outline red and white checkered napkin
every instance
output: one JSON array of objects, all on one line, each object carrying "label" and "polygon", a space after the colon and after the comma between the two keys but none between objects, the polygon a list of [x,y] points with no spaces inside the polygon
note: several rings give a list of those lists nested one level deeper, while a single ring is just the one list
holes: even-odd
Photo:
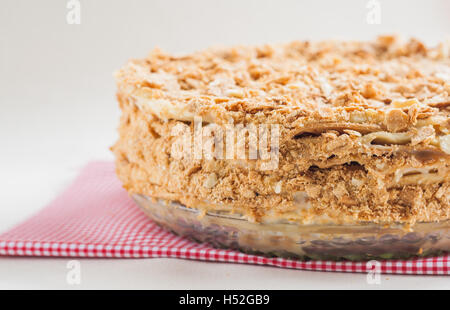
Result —
[{"label": "red and white checkered napkin", "polygon": [[[128,196],[115,175],[113,163],[107,162],[96,162],[86,166],[71,186],[48,206],[25,222],[7,232],[0,235],[0,255],[39,256],[74,257],[110,257],[125,258],[166,257],[212,261],[255,264],[300,269],[327,271],[358,272],[368,272],[365,262],[298,261],[279,258],[269,258],[232,251],[215,249],[207,245],[194,243],[165,231],[148,219]],[[381,273],[446,275],[450,274],[450,256],[405,261],[381,261]]]}]

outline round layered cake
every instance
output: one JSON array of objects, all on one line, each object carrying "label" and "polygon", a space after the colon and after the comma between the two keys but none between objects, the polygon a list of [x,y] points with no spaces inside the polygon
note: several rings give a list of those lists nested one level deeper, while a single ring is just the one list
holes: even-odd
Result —
[{"label": "round layered cake", "polygon": [[340,41],[300,42],[276,45],[213,48],[187,55],[175,56],[155,49],[146,59],[132,60],[116,73],[118,88],[117,96],[122,113],[119,130],[119,139],[112,149],[116,157],[117,173],[127,191],[153,220],[176,233],[216,246],[273,256],[321,259],[373,259],[434,255],[450,251],[450,189],[449,185],[450,139],[450,45],[443,43],[431,49],[415,39],[402,41],[395,37],[385,36],[369,42]]}]

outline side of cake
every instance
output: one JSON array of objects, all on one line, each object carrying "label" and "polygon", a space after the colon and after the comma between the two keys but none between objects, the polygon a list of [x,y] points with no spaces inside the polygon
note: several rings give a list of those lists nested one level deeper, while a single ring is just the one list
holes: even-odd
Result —
[{"label": "side of cake", "polygon": [[386,36],[370,42],[294,42],[290,44],[211,49],[184,56],[174,56],[155,50],[146,59],[129,61],[116,75],[118,90],[117,96],[122,113],[119,131],[120,137],[114,147],[118,175],[128,192],[179,203],[195,209],[235,212],[254,222],[336,223],[406,223],[446,221],[450,218],[449,166],[450,162],[450,46],[443,43],[431,49],[415,39],[403,43],[394,37]]}]

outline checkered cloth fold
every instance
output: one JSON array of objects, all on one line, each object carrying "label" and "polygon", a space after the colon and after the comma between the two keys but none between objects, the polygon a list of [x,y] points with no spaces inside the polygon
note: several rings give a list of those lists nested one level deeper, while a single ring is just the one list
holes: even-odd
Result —
[{"label": "checkered cloth fold", "polygon": [[[71,186],[44,209],[23,223],[0,235],[0,255],[23,256],[86,257],[107,257],[128,258],[167,257],[222,262],[243,263],[276,266],[286,268],[326,271],[357,272],[367,272],[376,267],[365,262],[300,261],[279,258],[269,258],[241,253],[236,251],[215,249],[205,244],[198,244],[167,232],[148,219],[129,197],[114,174],[114,165],[109,162],[95,162],[87,165]],[[449,275],[450,271],[450,256],[439,257],[402,261],[403,260],[381,261],[379,266],[382,273],[407,274]]]}]

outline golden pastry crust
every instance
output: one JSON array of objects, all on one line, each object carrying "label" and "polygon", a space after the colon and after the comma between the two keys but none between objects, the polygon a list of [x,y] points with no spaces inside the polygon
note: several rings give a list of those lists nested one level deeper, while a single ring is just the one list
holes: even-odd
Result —
[{"label": "golden pastry crust", "polygon": [[[387,223],[397,222],[438,221],[450,218],[449,164],[450,160],[449,82],[450,66],[449,49],[443,44],[431,50],[415,39],[403,44],[392,37],[383,37],[374,42],[297,42],[276,46],[212,49],[181,57],[172,56],[156,50],[146,59],[131,61],[117,73],[119,103],[123,113],[119,130],[120,138],[113,149],[117,159],[117,172],[127,191],[180,202],[189,207],[237,211],[256,221],[286,220],[307,223],[327,222],[340,223],[371,221]],[[200,116],[205,124],[213,123],[223,129],[229,124],[279,124],[278,162],[275,170],[262,169],[261,159],[243,159],[176,157],[173,152],[178,139],[173,134],[176,125],[194,130],[194,118]],[[248,153],[248,141],[243,144]]]}]

